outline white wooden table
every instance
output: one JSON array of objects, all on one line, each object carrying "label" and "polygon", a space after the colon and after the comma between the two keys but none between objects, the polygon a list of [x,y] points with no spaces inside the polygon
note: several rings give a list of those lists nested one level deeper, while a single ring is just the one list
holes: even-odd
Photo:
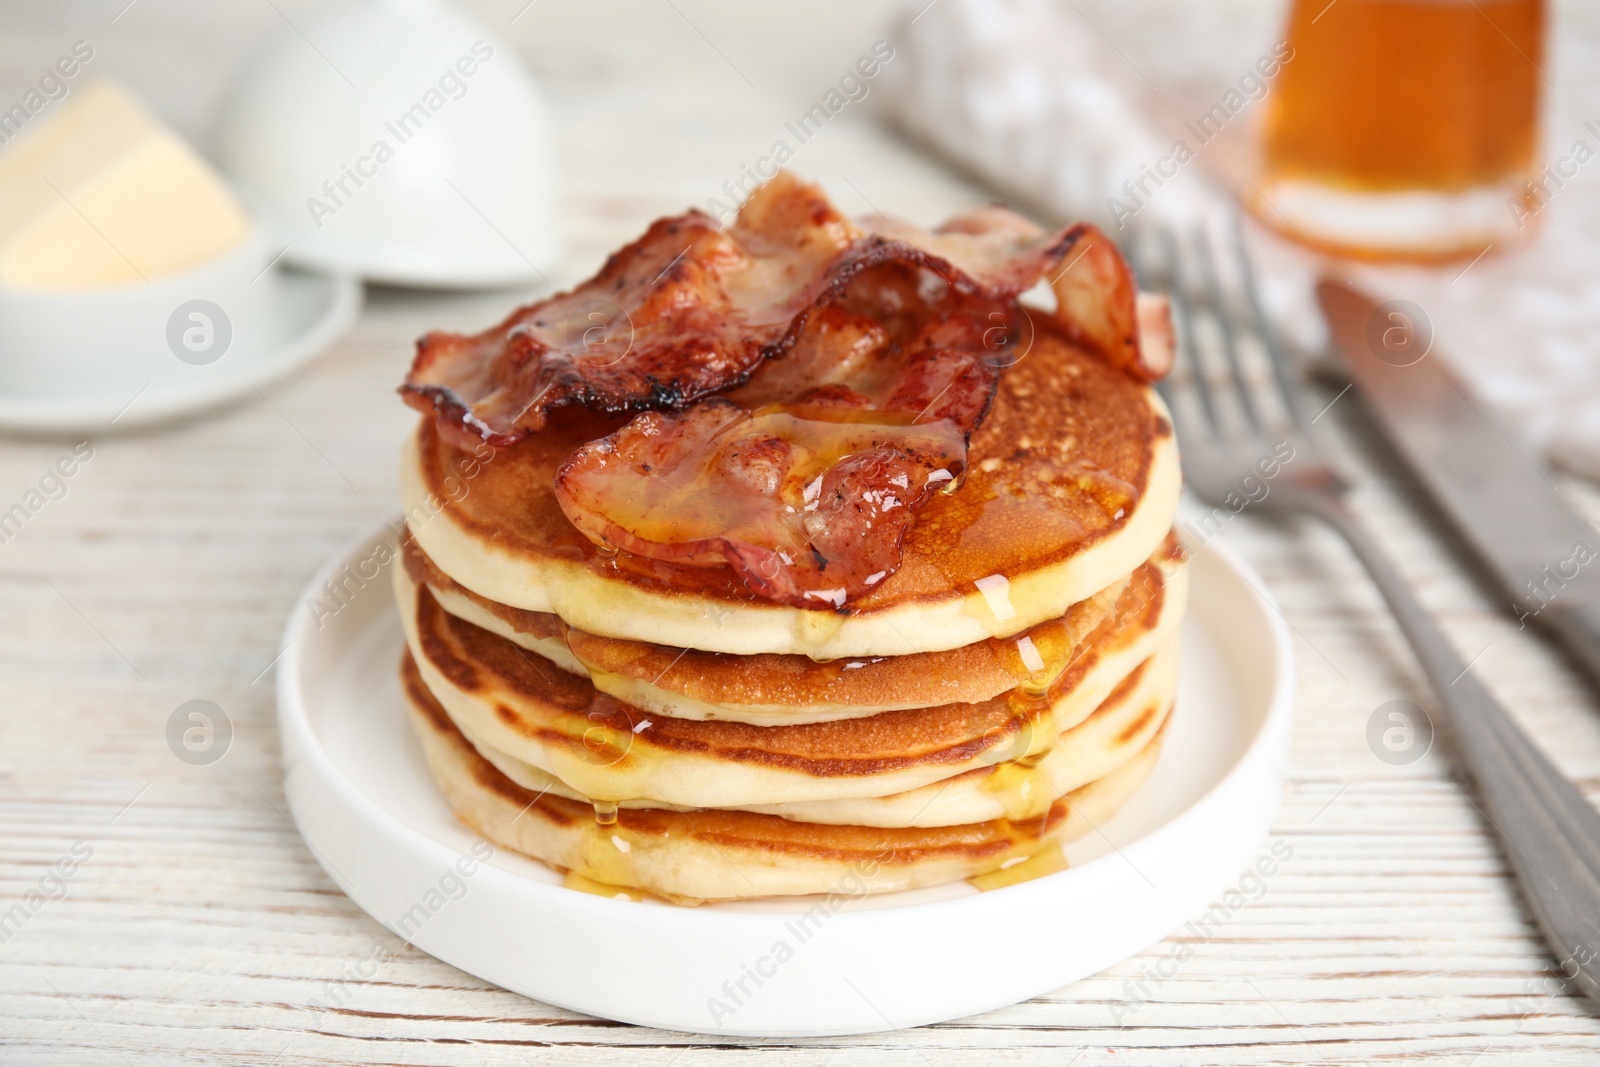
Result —
[{"label": "white wooden table", "polygon": [[[1600,1018],[1560,984],[1441,736],[1423,760],[1400,768],[1377,760],[1364,740],[1369,716],[1386,700],[1431,698],[1392,621],[1344,548],[1320,528],[1273,529],[1246,515],[1221,535],[1262,569],[1296,634],[1301,682],[1290,781],[1273,839],[1293,852],[1259,893],[1209,938],[1179,937],[1070,989],[979,1018],[863,1039],[756,1041],[683,1036],[591,1020],[505,992],[405,948],[334,1012],[314,1005],[388,934],[333,887],[284,815],[270,664],[287,608],[311,571],[339,542],[394,508],[396,446],[414,418],[392,393],[421,330],[481,326],[501,316],[515,297],[373,290],[359,326],[311,369],[222,414],[161,432],[95,438],[93,457],[0,553],[0,913],[35,891],[53,897],[0,937],[0,1063],[741,1064],[1310,1064],[1413,1060],[1457,1064],[1600,1062]],[[518,43],[548,86],[560,121],[566,285],[654,217],[710,198],[881,35],[882,0],[799,5],[718,5],[662,0],[601,4],[480,0],[477,12]],[[1327,418],[1362,483],[1356,499],[1476,669],[1569,774],[1600,800],[1600,717],[1595,696],[1550,652],[1518,629],[1464,572],[1385,459],[1367,447],[1357,403],[1346,399]],[[9,101],[75,38],[94,42],[98,72],[120,74],[190,134],[202,133],[230,71],[255,37],[304,6],[149,1],[99,0],[0,13],[0,98]],[[850,211],[877,205],[929,222],[983,195],[887,135],[856,107],[802,148],[792,167],[825,182]],[[235,733],[224,759],[200,768],[176,760],[165,739],[173,709],[194,698],[221,705]],[[72,442],[0,439],[0,511],[22,497]],[[984,932],[999,952],[1029,950],[1024,928]],[[75,849],[80,862],[62,882],[48,872]],[[1600,498],[1579,487],[1585,508],[1600,515]]]}]

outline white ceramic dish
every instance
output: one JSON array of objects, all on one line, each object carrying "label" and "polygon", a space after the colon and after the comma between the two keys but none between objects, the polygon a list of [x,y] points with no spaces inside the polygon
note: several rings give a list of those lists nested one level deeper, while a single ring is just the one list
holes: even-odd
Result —
[{"label": "white ceramic dish", "polygon": [[[988,893],[959,885],[855,900],[800,927],[795,926],[823,897],[687,908],[616,900],[564,889],[551,869],[503,850],[462,878],[457,863],[485,844],[454,818],[439,794],[404,715],[396,674],[403,636],[381,561],[394,552],[388,529],[365,534],[328,562],[297,603],[285,633],[277,686],[287,796],[300,830],[326,872],[358,905],[394,931],[406,914],[405,939],[448,963],[524,995],[589,1014],[674,1030],[760,1036],[810,1036],[884,1031],[965,1016],[1046,993],[1138,953],[1208,907],[1255,856],[1278,804],[1292,709],[1293,665],[1287,629],[1245,563],[1213,545],[1195,553],[1178,706],[1159,764],[1140,793],[1098,833],[1068,846],[1070,870]],[[358,592],[337,612],[312,608],[333,578]]]},{"label": "white ceramic dish", "polygon": [[[100,392],[126,395],[148,383],[160,384],[181,376],[185,365],[209,363],[231,351],[234,337],[267,331],[280,299],[280,274],[268,269],[275,252],[264,228],[256,224],[242,241],[208,262],[152,279],[76,290],[38,291],[0,286],[0,395],[46,397]],[[222,313],[212,312],[201,334],[190,333],[187,347],[180,329],[177,356],[167,334],[175,316],[184,329],[196,324],[180,308],[199,299],[212,302]]]},{"label": "white ceramic dish", "polygon": [[[30,321],[87,324],[72,333],[72,344],[103,346],[122,361],[115,369],[74,362],[70,346],[41,351],[24,349],[27,338],[7,339],[4,360],[56,368],[52,375],[30,371],[0,378],[0,430],[59,434],[96,434],[136,428],[193,413],[251,393],[253,387],[281,378],[323,351],[353,323],[361,307],[361,283],[350,277],[278,267],[261,272],[267,260],[249,270],[260,280],[239,282],[231,266],[222,272],[227,284],[215,287],[208,275],[195,285],[185,276],[99,293],[28,296]],[[221,355],[207,363],[188,363],[174,354],[167,342],[168,322],[181,307],[196,297],[212,297],[229,309],[231,341]]]},{"label": "white ceramic dish", "polygon": [[442,0],[341,0],[307,9],[274,35],[249,62],[220,121],[219,156],[223,167],[251,202],[267,212],[289,246],[288,261],[387,283],[448,288],[524,285],[540,282],[556,260],[554,133],[539,88],[512,48],[476,19]]}]

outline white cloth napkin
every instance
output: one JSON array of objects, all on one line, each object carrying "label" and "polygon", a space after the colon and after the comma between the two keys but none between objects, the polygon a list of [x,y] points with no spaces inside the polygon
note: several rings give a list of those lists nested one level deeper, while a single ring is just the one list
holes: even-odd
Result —
[{"label": "white cloth napkin", "polygon": [[[1120,222],[1156,222],[1179,227],[1224,225],[1232,206],[1215,181],[1226,149],[1204,147],[1171,178],[1128,188],[1170,151],[1177,117],[1198,114],[1242,86],[1243,106],[1232,121],[1247,126],[1259,101],[1245,76],[1278,42],[1286,5],[1278,0],[1231,0],[1210,4],[1163,0],[912,0],[898,27],[887,105],[895,121],[917,138],[1012,196],[1060,218],[1088,218],[1118,236]],[[1600,6],[1573,0],[1554,3],[1543,70],[1547,106],[1542,157],[1553,165],[1583,141],[1593,154],[1539,212],[1531,237],[1473,263],[1425,269],[1339,263],[1339,270],[1376,297],[1409,299],[1425,309],[1434,327],[1437,348],[1498,424],[1573,471],[1600,479]],[[1329,266],[1318,256],[1252,228],[1251,244],[1261,264],[1265,299],[1281,332],[1305,352],[1320,353],[1327,342],[1310,283]]]}]

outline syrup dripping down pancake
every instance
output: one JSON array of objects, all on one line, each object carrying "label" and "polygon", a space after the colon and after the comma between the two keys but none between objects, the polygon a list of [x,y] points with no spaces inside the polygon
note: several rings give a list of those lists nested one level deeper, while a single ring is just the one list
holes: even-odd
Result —
[{"label": "syrup dripping down pancake", "polygon": [[1045,844],[1082,835],[1109,819],[1143,782],[1159,754],[1159,738],[1112,774],[1057,801],[1044,817],[1016,822],[1003,820],[949,827],[893,829],[810,824],[767,815],[735,811],[621,810],[612,825],[597,824],[590,804],[523,789],[483,758],[464,737],[429,690],[408,654],[401,664],[402,689],[426,759],[449,804],[464,823],[494,843],[597,882],[640,889],[683,905],[719,900],[841,892],[878,893],[942,884],[988,872],[1039,851]]},{"label": "syrup dripping down pancake", "polygon": [[1003,371],[989,415],[970,441],[966,478],[959,491],[931,498],[904,539],[901,568],[841,613],[794,608],[755,598],[726,568],[694,567],[603,552],[570,524],[557,503],[553,487],[556,471],[578,448],[615,430],[619,422],[585,414],[562,420],[483,461],[441,439],[432,419],[424,419],[401,460],[402,491],[408,526],[431,560],[455,581],[488,600],[524,610],[551,613],[592,634],[716,652],[801,654],[820,659],[901,655],[956,648],[992,637],[1008,637],[1053,618],[1133,571],[1158,548],[1173,522],[1180,484],[1177,450],[1165,408],[1155,392],[1040,320],[1028,351]]},{"label": "syrup dripping down pancake", "polygon": [[974,704],[950,704],[827,722],[765,727],[733,722],[679,719],[648,713],[597,691],[587,679],[572,675],[502,637],[444,611],[426,588],[414,585],[403,567],[393,568],[404,627],[421,675],[451,716],[488,745],[546,771],[598,801],[650,799],[683,806],[733,808],[751,805],[891,795],[1007,760],[1025,758],[1048,749],[1064,730],[1081,722],[1178,627],[1183,607],[1181,570],[1168,579],[1160,596],[1132,603],[1087,640],[1071,667],[1042,693],[1019,702],[1017,693]]},{"label": "syrup dripping down pancake", "polygon": [[648,712],[680,718],[725,720],[761,725],[782,725],[865,716],[884,711],[990,700],[1022,684],[1046,684],[1070,664],[1077,646],[1118,609],[1118,601],[1130,583],[1144,599],[1159,595],[1165,573],[1179,565],[1182,555],[1175,536],[1171,535],[1136,572],[1070,607],[1067,613],[1007,639],[993,638],[948,651],[818,662],[804,656],[775,654],[736,656],[602,637],[566,626],[557,616],[508,607],[478,596],[443,574],[410,537],[402,537],[401,558],[413,583],[427,586],[442,609],[541,655],[567,671],[587,676],[599,690]]}]

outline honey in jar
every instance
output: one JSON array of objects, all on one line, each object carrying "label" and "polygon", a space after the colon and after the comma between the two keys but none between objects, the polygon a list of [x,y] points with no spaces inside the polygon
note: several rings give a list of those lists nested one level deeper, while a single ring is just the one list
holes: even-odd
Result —
[{"label": "honey in jar", "polygon": [[1544,0],[1292,0],[1286,38],[1291,50],[1265,102],[1261,173],[1251,207],[1264,222],[1289,236],[1334,252],[1374,259],[1440,260],[1478,254],[1525,231],[1539,193],[1529,182],[1536,176],[1543,55]]}]

